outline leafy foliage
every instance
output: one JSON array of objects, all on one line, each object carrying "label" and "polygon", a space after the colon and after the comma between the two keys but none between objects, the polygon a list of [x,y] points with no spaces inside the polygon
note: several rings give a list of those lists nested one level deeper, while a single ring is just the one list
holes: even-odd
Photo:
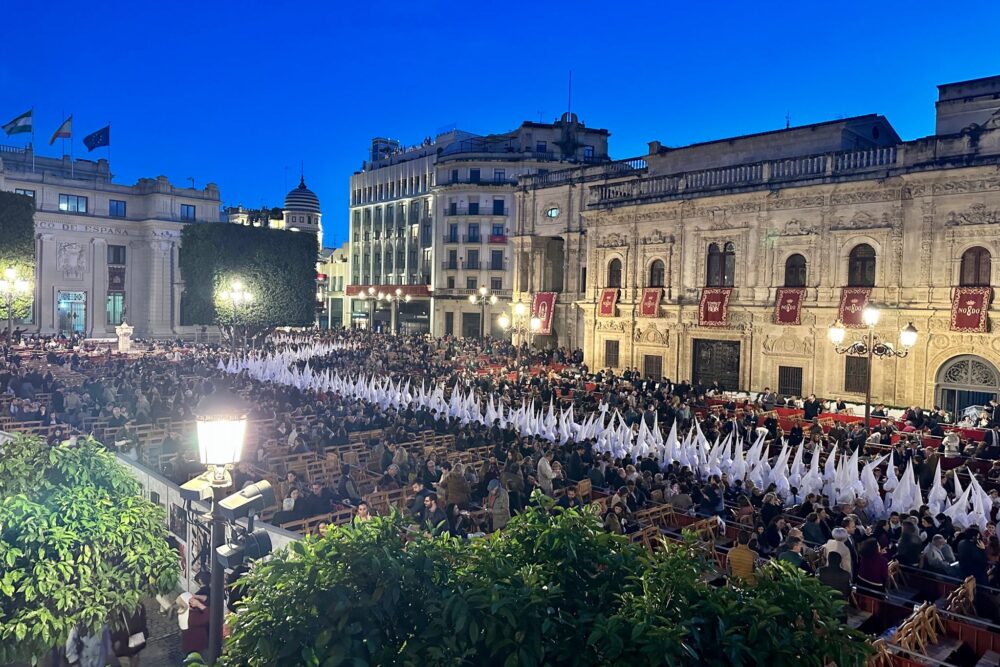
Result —
[{"label": "leafy foliage", "polygon": [[484,539],[464,541],[415,535],[405,542],[402,519],[397,515],[329,531],[324,539],[308,538],[256,568],[244,581],[246,608],[237,616],[224,660],[226,667],[321,666],[382,664],[539,666],[636,664],[653,665],[823,664],[824,655],[843,665],[860,664],[868,651],[860,636],[837,621],[839,606],[819,582],[778,564],[765,569],[756,588],[716,587],[707,582],[707,564],[693,543],[666,546],[654,554],[602,529],[600,519],[590,511],[551,511],[545,498],[542,507],[534,507],[512,519],[504,531]]},{"label": "leafy foliage", "polygon": [[[315,267],[318,251],[316,236],[312,234],[228,224],[190,224],[183,229],[180,268],[185,284],[185,318],[194,324],[215,324],[259,327],[290,326],[307,326],[313,324],[315,316]],[[217,298],[217,294],[228,287],[233,280],[240,280],[254,296],[253,302],[235,311]]]},{"label": "leafy foliage", "polygon": [[[9,267],[13,267],[19,279],[33,281],[34,277],[35,256],[34,223],[33,218],[35,209],[33,199],[24,195],[0,191],[0,274]],[[14,299],[14,319],[21,319],[29,314],[32,301],[31,291],[27,295]],[[1,316],[6,320],[7,314],[4,306]]]},{"label": "leafy foliage", "polygon": [[0,460],[0,664],[35,657],[64,642],[75,624],[93,630],[120,613],[130,611],[150,592],[173,590],[179,573],[176,554],[167,546],[163,508],[142,499],[140,486],[117,461],[114,456],[91,439],[51,446],[34,437],[19,436],[3,445]]}]

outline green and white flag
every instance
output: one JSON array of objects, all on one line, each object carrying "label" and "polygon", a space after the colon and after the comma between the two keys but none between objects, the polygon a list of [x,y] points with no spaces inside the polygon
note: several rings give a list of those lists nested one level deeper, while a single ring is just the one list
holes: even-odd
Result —
[{"label": "green and white flag", "polygon": [[28,133],[32,132],[32,125],[33,109],[32,109],[15,118],[2,126],[3,131],[9,136],[14,134],[23,133]]}]

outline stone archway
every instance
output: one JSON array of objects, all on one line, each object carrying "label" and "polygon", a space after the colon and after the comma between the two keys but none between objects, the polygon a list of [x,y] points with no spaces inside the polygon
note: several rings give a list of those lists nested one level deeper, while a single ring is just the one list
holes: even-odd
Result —
[{"label": "stone archway", "polygon": [[1000,373],[992,363],[979,356],[968,354],[953,357],[943,364],[939,370],[935,382],[935,403],[953,414],[956,421],[960,419],[963,411],[970,406],[984,405],[1000,393]]}]

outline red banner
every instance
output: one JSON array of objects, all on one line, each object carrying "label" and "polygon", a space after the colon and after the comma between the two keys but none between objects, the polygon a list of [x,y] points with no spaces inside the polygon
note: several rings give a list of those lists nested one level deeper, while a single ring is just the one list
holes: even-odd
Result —
[{"label": "red banner", "polygon": [[108,292],[125,292],[125,267],[108,267]]},{"label": "red banner", "polygon": [[987,321],[988,309],[991,297],[991,287],[958,287],[954,289],[951,316],[951,330],[961,332],[982,333],[987,331]]},{"label": "red banner", "polygon": [[644,317],[659,317],[659,306],[663,290],[659,287],[653,288],[644,288],[643,290],[639,316]]},{"label": "red banner", "polygon": [[541,327],[536,333],[543,335],[551,335],[554,312],[554,308],[557,296],[557,292],[536,292],[533,297],[531,312],[532,317],[538,317],[541,322]]},{"label": "red banner", "polygon": [[775,307],[775,323],[782,325],[801,325],[800,319],[802,302],[805,292],[804,288],[778,288],[777,291]]},{"label": "red banner", "polygon": [[615,315],[615,311],[618,295],[618,288],[605,288],[602,292],[599,307],[598,316],[603,317],[612,317]]},{"label": "red banner", "polygon": [[699,313],[699,326],[726,326],[728,313],[728,302],[733,288],[706,288],[702,289]]},{"label": "red banner", "polygon": [[869,299],[872,287],[846,287],[842,289],[842,295],[839,310],[839,318],[843,325],[848,328],[860,328],[865,326],[862,316],[862,312]]}]

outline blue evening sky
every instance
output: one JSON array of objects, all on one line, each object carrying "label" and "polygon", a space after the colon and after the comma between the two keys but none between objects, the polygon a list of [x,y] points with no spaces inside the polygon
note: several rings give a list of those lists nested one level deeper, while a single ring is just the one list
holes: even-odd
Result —
[{"label": "blue evening sky", "polygon": [[[1000,3],[880,2],[576,2],[301,1],[189,2],[31,2],[7,17],[0,66],[0,124],[34,105],[38,153],[58,156],[59,142],[49,148],[47,140],[66,114],[74,113],[75,156],[87,155],[80,138],[112,121],[112,167],[118,183],[165,173],[175,184],[217,182],[225,204],[279,205],[304,164],[307,183],[320,197],[325,216],[326,246],[346,239],[348,176],[361,165],[372,136],[389,136],[410,144],[451,125],[477,133],[506,132],[525,120],[552,120],[567,108],[567,71],[573,69],[573,109],[587,125],[610,129],[613,158],[643,155],[650,140],[676,145],[784,127],[787,111],[793,126],[871,112],[885,114],[905,140],[933,133],[936,84],[1000,74],[996,27],[1000,22]],[[0,143],[23,144],[25,135],[0,136]]]}]

